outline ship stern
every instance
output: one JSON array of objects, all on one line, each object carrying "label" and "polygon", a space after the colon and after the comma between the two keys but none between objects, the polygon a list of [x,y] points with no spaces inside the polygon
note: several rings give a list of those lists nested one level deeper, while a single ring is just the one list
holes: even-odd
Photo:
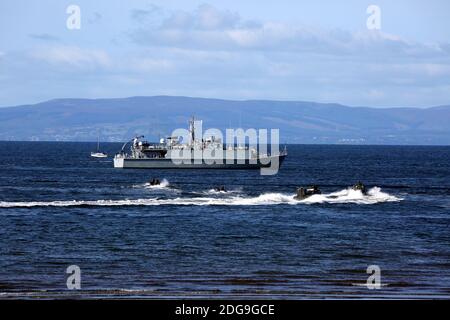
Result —
[{"label": "ship stern", "polygon": [[114,168],[124,168],[124,157],[117,155],[114,158]]}]

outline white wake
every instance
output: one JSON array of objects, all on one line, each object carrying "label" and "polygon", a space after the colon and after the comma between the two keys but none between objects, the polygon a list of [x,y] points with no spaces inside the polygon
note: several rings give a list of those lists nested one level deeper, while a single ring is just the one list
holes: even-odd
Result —
[{"label": "white wake", "polygon": [[336,192],[328,194],[314,195],[298,202],[308,204],[321,203],[343,203],[366,204],[374,204],[384,202],[396,202],[404,199],[382,192],[379,187],[374,187],[368,190],[367,195],[364,195],[361,191],[350,188],[346,189]]},{"label": "white wake", "polygon": [[154,185],[153,185],[149,182],[148,182],[141,184],[133,185],[133,188],[140,188],[156,190],[171,190],[173,191],[177,189],[172,188],[168,180],[164,178],[160,182],[160,184]]},{"label": "white wake", "polygon": [[334,203],[373,204],[385,202],[394,202],[404,200],[395,196],[382,192],[377,186],[369,190],[367,195],[363,195],[360,191],[349,189],[342,190],[334,193],[318,195],[314,195],[304,200],[299,201],[295,199],[293,195],[278,193],[266,193],[255,197],[235,196],[221,198],[215,197],[180,197],[169,199],[160,199],[156,198],[140,199],[108,200],[84,200],[62,201],[52,201],[12,202],[0,202],[0,208],[19,208],[42,207],[66,207],[89,206],[148,206],[171,205],[196,206],[247,206],[270,205],[288,204],[290,205],[307,204]]},{"label": "white wake", "polygon": [[161,184],[155,185],[151,185],[151,183],[149,182],[144,184],[145,189],[146,188],[153,189],[164,189],[168,187],[169,187],[170,184],[168,180],[166,179],[162,179],[160,183]]}]

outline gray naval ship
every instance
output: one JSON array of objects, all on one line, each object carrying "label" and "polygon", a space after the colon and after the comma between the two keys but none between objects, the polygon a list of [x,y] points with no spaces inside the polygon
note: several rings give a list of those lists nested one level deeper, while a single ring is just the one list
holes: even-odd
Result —
[{"label": "gray naval ship", "polygon": [[[282,152],[272,153],[260,153],[254,147],[244,146],[232,146],[225,147],[221,140],[212,136],[205,139],[196,139],[196,133],[195,122],[192,118],[189,122],[189,138],[187,142],[183,142],[181,137],[171,136],[164,139],[161,139],[159,143],[150,143],[144,140],[144,136],[138,136],[127,142],[123,145],[121,150],[114,158],[114,168],[157,169],[248,169],[279,168],[287,155],[286,146]],[[125,152],[127,145],[130,145],[130,153]]]}]

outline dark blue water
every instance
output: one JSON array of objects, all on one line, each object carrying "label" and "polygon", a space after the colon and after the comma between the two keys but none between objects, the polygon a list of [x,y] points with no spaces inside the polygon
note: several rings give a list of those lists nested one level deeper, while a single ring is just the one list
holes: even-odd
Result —
[{"label": "dark blue water", "polygon": [[[289,155],[277,176],[260,176],[258,171],[199,171],[125,170],[112,168],[112,159],[90,159],[89,152],[95,149],[95,143],[32,143],[2,142],[0,157],[0,292],[3,297],[105,297],[259,297],[263,298],[416,297],[450,297],[450,147],[338,146],[289,146]],[[295,187],[309,184],[318,184],[324,194],[302,202],[293,200]],[[81,268],[81,291],[69,291],[66,287],[66,267],[74,264]],[[368,276],[366,267],[377,264],[381,270],[381,289],[371,291],[364,285]],[[350,191],[346,187],[360,180],[370,187],[369,196]],[[146,183],[153,178],[166,179],[162,187],[153,188]],[[120,149],[120,144],[105,144],[102,148],[112,154]],[[220,194],[210,189],[223,184],[229,192]]]}]

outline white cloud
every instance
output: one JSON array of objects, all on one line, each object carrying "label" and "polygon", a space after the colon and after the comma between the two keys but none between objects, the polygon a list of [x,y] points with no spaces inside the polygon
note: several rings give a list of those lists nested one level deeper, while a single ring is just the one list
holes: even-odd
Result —
[{"label": "white cloud", "polygon": [[139,24],[143,24],[147,22],[149,19],[153,19],[164,14],[163,9],[155,5],[151,4],[147,4],[146,8],[142,9],[135,9],[131,10],[130,15],[131,19]]},{"label": "white cloud", "polygon": [[161,25],[161,29],[180,29],[187,30],[185,29],[196,30],[224,30],[237,27],[241,20],[241,19],[238,13],[227,10],[220,10],[208,4],[201,4],[193,13],[179,10],[169,13],[167,17],[163,21]]},{"label": "white cloud", "polygon": [[74,46],[55,46],[38,49],[31,54],[33,58],[41,60],[51,64],[59,66],[64,65],[69,67],[86,68],[96,68],[100,67],[105,68],[111,66],[112,62],[108,54],[104,50],[90,49],[86,49]]},{"label": "white cloud", "polygon": [[201,29],[211,30],[218,29],[225,29],[235,27],[240,20],[239,14],[229,11],[220,11],[211,5],[203,4],[197,10],[194,19],[196,22],[196,26]]},{"label": "white cloud", "polygon": [[154,72],[156,71],[161,72],[165,72],[169,71],[174,68],[174,62],[168,59],[162,58],[147,58],[135,57],[137,58],[132,58],[130,62],[126,68],[138,72]]},{"label": "white cloud", "polygon": [[209,5],[202,5],[193,12],[175,11],[168,14],[159,25],[141,27],[130,32],[131,39],[137,44],[144,46],[182,48],[197,50],[247,51],[276,52],[291,52],[300,54],[309,53],[321,55],[338,56],[345,55],[367,60],[381,58],[400,60],[404,58],[408,59],[434,56],[447,57],[450,46],[442,45],[431,45],[409,42],[397,36],[374,30],[368,30],[354,33],[342,30],[330,30],[300,26],[278,22],[257,22],[242,19],[238,14],[227,10],[219,10]]},{"label": "white cloud", "polygon": [[[228,10],[220,10],[209,5],[203,5],[192,11],[172,11],[148,5],[144,9],[131,11],[132,29],[124,34],[130,36],[134,43],[123,41],[108,47],[108,51],[83,47],[82,43],[88,45],[93,42],[77,42],[80,46],[64,46],[59,42],[47,43],[32,41],[32,45],[42,45],[31,54],[16,52],[0,53],[1,68],[8,77],[1,85],[11,86],[11,79],[15,80],[17,88],[22,88],[23,78],[27,76],[32,91],[47,90],[49,95],[63,95],[61,87],[80,96],[97,86],[113,95],[179,94],[244,99],[274,98],[337,102],[356,105],[427,105],[448,103],[448,88],[450,84],[450,44],[426,44],[407,41],[397,36],[377,31],[348,32],[344,30],[319,28],[273,21],[253,21],[242,18],[238,13]],[[42,77],[49,79],[44,88],[40,87]]]}]

